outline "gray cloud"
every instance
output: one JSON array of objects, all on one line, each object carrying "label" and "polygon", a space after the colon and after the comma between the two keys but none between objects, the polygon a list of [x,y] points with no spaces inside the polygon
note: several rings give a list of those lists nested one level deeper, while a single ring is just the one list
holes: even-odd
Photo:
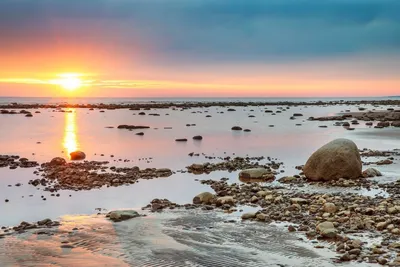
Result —
[{"label": "gray cloud", "polygon": [[3,40],[0,44],[0,52],[13,49],[15,42],[29,42],[31,38],[40,37],[35,41],[44,44],[53,39],[55,23],[64,30],[66,38],[80,38],[87,41],[109,43],[120,49],[129,56],[129,47],[138,42],[151,43],[161,59],[180,61],[213,61],[230,60],[263,62],[288,59],[327,57],[343,54],[375,53],[400,53],[400,1],[392,0],[296,0],[133,0],[68,0],[0,0],[0,36]]}]

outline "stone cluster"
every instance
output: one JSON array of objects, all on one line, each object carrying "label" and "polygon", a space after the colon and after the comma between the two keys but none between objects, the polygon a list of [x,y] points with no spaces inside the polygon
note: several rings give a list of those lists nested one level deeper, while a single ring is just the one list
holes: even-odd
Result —
[{"label": "stone cluster", "polygon": [[30,168],[35,167],[40,165],[35,161],[30,161],[29,159],[25,158],[21,158],[20,156],[12,155],[0,155],[0,168],[8,167],[11,169],[15,169],[19,167],[22,168]]},{"label": "stone cluster", "polygon": [[172,175],[172,170],[165,168],[147,168],[142,170],[138,167],[127,167],[125,168],[109,167],[105,165],[109,162],[87,161],[79,163],[72,162],[67,164],[63,158],[54,158],[52,161],[42,164],[37,174],[40,174],[44,177],[40,179],[31,180],[30,184],[35,185],[39,185],[39,184],[47,186],[45,190],[54,191],[63,189],[78,190],[90,190],[95,188],[99,188],[103,186],[118,186],[135,183],[140,179],[150,179],[162,177],[167,177]]}]

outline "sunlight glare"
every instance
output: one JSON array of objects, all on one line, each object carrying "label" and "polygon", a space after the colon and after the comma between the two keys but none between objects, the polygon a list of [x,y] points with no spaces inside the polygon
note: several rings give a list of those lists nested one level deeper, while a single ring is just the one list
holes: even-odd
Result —
[{"label": "sunlight glare", "polygon": [[59,79],[54,80],[53,83],[59,85],[66,90],[70,91],[74,91],[78,89],[83,85],[82,80],[78,77],[81,75],[75,74],[61,74]]},{"label": "sunlight glare", "polygon": [[77,150],[79,145],[78,144],[77,134],[76,119],[76,113],[74,109],[70,109],[65,112],[65,121],[64,136],[63,145],[66,151],[68,156],[72,152]]}]

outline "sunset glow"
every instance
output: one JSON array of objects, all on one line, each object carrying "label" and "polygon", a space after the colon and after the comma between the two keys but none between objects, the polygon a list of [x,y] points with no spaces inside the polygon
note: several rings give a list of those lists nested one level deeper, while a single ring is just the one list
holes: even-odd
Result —
[{"label": "sunset glow", "polygon": [[354,1],[307,1],[303,4],[296,1],[249,1],[241,0],[229,1],[160,1],[155,4],[148,1],[112,1],[106,0],[93,4],[89,1],[74,1],[66,7],[64,1],[0,1],[0,25],[11,25],[0,29],[1,40],[0,57],[4,68],[0,69],[0,96],[37,96],[124,97],[294,97],[385,96],[399,95],[400,88],[400,46],[394,36],[400,36],[400,22],[392,11],[400,9],[400,2],[371,0],[366,3]]},{"label": "sunset glow", "polygon": [[54,80],[50,81],[50,84],[55,84],[60,86],[64,89],[70,91],[74,91],[78,89],[82,86],[82,80],[80,79],[78,74],[61,74],[59,79]]}]

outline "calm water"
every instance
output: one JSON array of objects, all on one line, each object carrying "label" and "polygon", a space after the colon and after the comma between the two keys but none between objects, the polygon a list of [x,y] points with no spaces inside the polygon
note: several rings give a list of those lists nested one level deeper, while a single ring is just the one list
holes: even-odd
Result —
[{"label": "calm water", "polygon": [[[68,113],[55,112],[49,109],[42,109],[40,114],[34,114],[34,118],[28,118],[21,115],[0,115],[0,134],[1,154],[15,154],[43,163],[57,156],[68,158],[69,152],[79,149],[85,152],[88,160],[109,160],[111,165],[120,166],[124,165],[131,166],[165,168],[180,170],[193,163],[202,163],[209,161],[203,157],[189,157],[187,153],[194,152],[217,156],[235,155],[240,156],[269,156],[284,162],[285,175],[298,174],[294,167],[305,163],[309,155],[319,147],[335,138],[342,137],[353,139],[360,148],[381,149],[392,149],[400,147],[398,129],[375,129],[367,128],[361,123],[355,131],[348,131],[340,127],[331,126],[333,122],[310,122],[305,119],[310,116],[331,115],[349,108],[344,106],[330,107],[295,107],[274,116],[257,107],[238,107],[236,112],[226,112],[226,108],[193,109],[182,111],[169,109],[146,111],[152,113],[159,113],[160,117],[133,115],[135,111],[123,110],[108,110],[102,113],[97,110],[78,109]],[[2,198],[0,209],[3,215],[0,219],[0,225],[13,225],[23,220],[28,221],[38,220],[46,217],[55,218],[67,214],[92,214],[95,208],[139,208],[147,204],[154,198],[166,198],[182,204],[187,203],[199,192],[210,190],[208,186],[202,185],[193,179],[219,179],[227,176],[233,182],[237,182],[237,173],[215,172],[210,175],[197,176],[185,173],[178,173],[168,178],[162,178],[148,181],[143,179],[135,185],[82,192],[73,192],[63,191],[60,198],[50,197],[48,193],[27,184],[28,180],[36,178],[32,173],[35,169],[23,169],[11,170],[3,167],[0,171],[0,194]],[[138,136],[132,131],[104,128],[108,126],[117,126],[121,124],[146,125],[152,127],[143,131],[145,136]],[[400,173],[395,165],[379,168],[389,177],[396,178]],[[250,133],[230,131],[233,125],[251,129]],[[304,117],[293,120],[288,119],[294,113],[303,113]],[[189,138],[188,143],[175,143],[175,138]],[[194,135],[202,135],[203,139],[200,143],[191,140]],[[130,159],[130,163],[121,163],[117,159]],[[197,124],[192,127],[186,127],[186,123]],[[328,128],[319,128],[318,125],[328,125]],[[21,187],[7,186],[22,183]],[[47,201],[40,200],[42,195],[47,197]],[[6,198],[10,200],[6,205],[2,200]],[[247,118],[251,113],[256,118]],[[143,158],[153,158],[150,160],[140,160]],[[207,113],[213,116],[206,119]],[[224,114],[216,113],[225,110]],[[268,109],[276,110],[275,106]],[[303,126],[296,126],[299,122]]]},{"label": "calm water", "polygon": [[[17,238],[0,239],[0,261],[7,266],[89,266],[220,266],[276,266],[277,262],[295,266],[313,266],[316,262],[324,266],[331,266],[328,258],[333,256],[329,250],[316,252],[310,243],[296,243],[296,236],[283,234],[279,227],[259,225],[237,225],[233,228],[221,222],[216,213],[205,215],[188,213],[151,216],[145,220],[134,220],[114,225],[101,218],[78,215],[96,213],[95,208],[113,209],[128,208],[138,209],[156,198],[165,198],[181,204],[190,202],[195,195],[204,191],[212,191],[208,186],[200,184],[196,179],[217,179],[228,177],[231,182],[238,182],[237,172],[214,172],[209,175],[198,175],[177,173],[170,177],[151,180],[142,180],[134,185],[79,192],[61,191],[59,199],[28,184],[29,180],[38,177],[32,174],[35,169],[16,169],[0,168],[0,225],[15,225],[23,221],[35,221],[48,217],[54,219],[63,218],[64,224],[52,238],[28,234]],[[99,110],[77,109],[69,113],[55,112],[49,109],[38,109],[41,113],[29,118],[19,115],[0,115],[0,154],[16,154],[43,163],[57,156],[68,158],[68,153],[77,149],[85,151],[88,160],[107,160],[114,166],[166,167],[175,171],[180,170],[193,163],[202,163],[209,161],[203,157],[189,157],[187,153],[194,152],[217,156],[269,156],[283,162],[285,172],[279,176],[298,174],[294,166],[304,164],[310,154],[319,147],[335,138],[343,137],[353,139],[360,148],[378,149],[382,150],[400,148],[399,129],[380,129],[366,128],[362,122],[353,132],[339,127],[332,126],[333,122],[310,122],[306,120],[309,116],[333,115],[349,108],[345,106],[315,107],[295,107],[274,116],[259,107],[236,107],[236,112],[227,112],[228,107],[222,108],[213,107],[205,109],[196,108],[182,111],[170,109],[145,111],[148,113],[160,113],[159,117],[133,115],[138,111],[120,110],[106,110],[103,114]],[[132,131],[105,128],[121,124],[146,125],[152,127],[143,131],[145,136],[138,136]],[[399,178],[400,174],[397,164],[379,167],[388,181]],[[65,251],[59,248],[60,241],[69,239],[75,247],[72,251]],[[236,125],[251,129],[250,133],[232,132],[231,127]],[[301,113],[305,115],[293,121],[289,119],[293,113]],[[175,143],[175,138],[189,138],[188,143]],[[203,135],[203,140],[197,143],[191,139],[195,135]],[[72,227],[80,227],[84,229],[75,234],[70,234]],[[130,159],[129,163],[121,163],[117,159]],[[216,230],[195,230],[206,226]],[[233,214],[228,216],[238,219],[239,214]],[[22,187],[15,187],[15,183],[22,183]],[[377,192],[360,192],[368,195]],[[329,128],[318,128],[325,124]],[[43,194],[47,201],[40,199]],[[272,106],[267,109],[278,110]],[[188,123],[196,126],[186,127]],[[358,107],[351,107],[355,112]],[[5,203],[6,197],[11,202]]]}]

